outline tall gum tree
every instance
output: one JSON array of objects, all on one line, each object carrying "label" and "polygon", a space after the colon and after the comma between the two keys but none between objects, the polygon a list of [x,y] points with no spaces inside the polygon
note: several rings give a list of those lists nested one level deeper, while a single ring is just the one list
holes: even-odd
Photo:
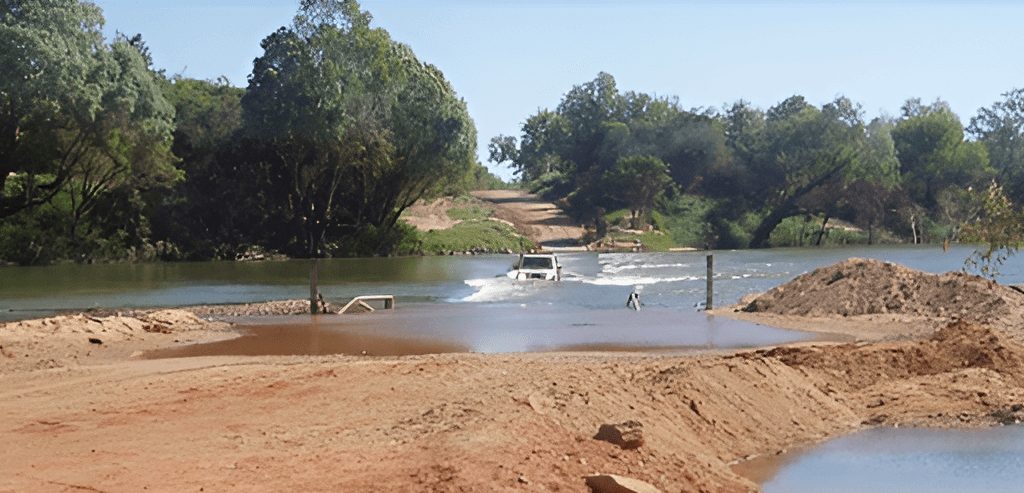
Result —
[{"label": "tall gum tree", "polygon": [[97,117],[103,105],[106,48],[102,36],[103,19],[100,9],[93,4],[74,0],[5,0],[0,3],[0,93],[0,218],[49,201],[61,188],[75,167],[89,152],[90,143],[96,136]]},{"label": "tall gum tree", "polygon": [[391,40],[386,30],[370,27],[371,16],[354,1],[305,1],[292,26],[280,29],[262,41],[264,54],[256,60],[242,104],[244,132],[259,145],[257,165],[267,173],[268,196],[275,197],[277,213],[289,230],[282,246],[294,254],[317,257],[327,253],[324,247],[349,237],[392,229],[404,209],[450,177],[462,177],[469,171],[475,149],[475,129],[465,106],[437,68],[419,61],[408,47]]}]

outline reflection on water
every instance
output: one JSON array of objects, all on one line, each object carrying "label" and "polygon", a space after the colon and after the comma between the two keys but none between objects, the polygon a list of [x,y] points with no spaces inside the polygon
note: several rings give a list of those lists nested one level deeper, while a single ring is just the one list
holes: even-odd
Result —
[{"label": "reflection on water", "polygon": [[[517,258],[512,255],[344,259],[321,260],[320,286],[326,299],[339,302],[363,293],[393,293],[401,303],[418,302],[534,305],[552,303],[567,311],[619,308],[635,285],[642,287],[642,300],[647,306],[691,310],[704,298],[705,252],[626,254],[562,254],[565,281],[558,283],[513,283],[502,276]],[[307,297],[310,260],[247,263],[231,262],[91,265],[63,265],[44,267],[0,267],[0,320],[44,316],[56,310],[102,308],[173,306],[264,301]],[[973,249],[959,246],[944,253],[938,246],[811,249],[777,249],[715,252],[716,303],[720,306],[733,303],[746,294],[764,291],[804,272],[854,256],[892,261],[930,272],[958,270]],[[1024,283],[1024,263],[1018,255],[1001,268],[1003,283]]]},{"label": "reflection on water", "polygon": [[460,352],[498,353],[573,350],[664,350],[732,348],[771,345],[805,339],[808,335],[744,322],[671,309],[566,311],[550,305],[526,306],[503,306],[468,304],[419,304],[402,306],[395,310],[356,315],[275,317],[242,327],[246,334],[238,339],[157,352],[152,357],[172,357],[218,355],[345,354],[390,355]]},{"label": "reflection on water", "polygon": [[1024,490],[1024,426],[1008,426],[979,430],[899,429],[887,428],[873,429],[833,440],[805,451],[774,457],[753,466],[739,467],[738,472],[761,482],[765,493],[844,492],[909,493],[998,492],[1015,493]]}]

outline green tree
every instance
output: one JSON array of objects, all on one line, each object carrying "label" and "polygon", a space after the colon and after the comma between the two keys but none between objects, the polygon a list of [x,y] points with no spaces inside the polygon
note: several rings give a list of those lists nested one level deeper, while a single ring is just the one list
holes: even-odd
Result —
[{"label": "green tree", "polygon": [[1004,186],[1005,194],[1019,204],[1024,203],[1024,89],[1015,89],[1003,94],[1004,100],[996,102],[988,108],[981,108],[976,116],[972,118],[968,130],[971,135],[985,145],[991,165],[996,173],[996,181]]},{"label": "green tree", "polygon": [[407,46],[394,42],[383,29],[370,27],[371,16],[354,1],[306,0],[292,27],[280,29],[261,42],[265,53],[257,59],[242,103],[245,134],[262,145],[257,165],[263,169],[269,187],[264,191],[285,235],[275,241],[291,253],[312,256],[324,255],[324,245],[367,232],[378,234],[393,229],[402,210],[451,177],[462,178],[471,168],[476,133],[465,106],[436,67],[419,62]]},{"label": "green tree", "polygon": [[988,156],[984,144],[965,140],[964,130],[958,118],[943,101],[929,105],[922,105],[920,100],[912,99],[903,106],[903,116],[891,132],[901,167],[902,185],[913,201],[930,211],[937,211],[940,192],[950,187],[966,188],[983,184],[992,177],[992,170],[988,163]]},{"label": "green tree", "polygon": [[226,79],[207,81],[175,77],[165,81],[164,92],[175,107],[175,126],[172,151],[180,160],[180,167],[187,177],[171,189],[153,193],[154,206],[150,212],[154,238],[169,245],[165,254],[171,259],[182,258],[197,260],[217,258],[232,258],[246,246],[261,238],[258,229],[263,220],[263,212],[256,200],[258,190],[253,171],[246,167],[246,145],[238,140],[241,123],[241,100],[244,90],[231,86]]},{"label": "green tree", "polygon": [[[72,256],[82,259],[101,257],[138,257],[138,251],[149,241],[142,192],[170,184],[181,178],[170,150],[173,110],[163,96],[140,35],[129,39],[119,35],[111,44],[105,44],[101,30],[104,18],[94,4],[72,0],[1,2],[0,3],[0,91],[0,218],[29,227],[39,224],[34,209],[49,202],[49,206],[37,216],[49,218],[48,228],[62,229],[61,241],[42,240],[31,261]],[[47,237],[26,230],[26,237]]]},{"label": "green tree", "polygon": [[1004,192],[1002,187],[993,182],[984,192],[978,191],[973,193],[980,196],[981,208],[976,219],[964,225],[964,237],[967,241],[982,244],[981,248],[965,260],[965,268],[974,269],[987,276],[994,277],[998,274],[999,266],[1018,251],[1024,241],[1024,213]]},{"label": "green tree", "polygon": [[838,211],[832,193],[821,193],[826,189],[841,190],[854,172],[873,169],[864,163],[862,153],[865,146],[865,127],[861,119],[859,107],[842,96],[818,109],[810,105],[800,96],[793,96],[767,111],[763,136],[758,141],[762,147],[753,156],[750,166],[759,187],[752,193],[767,205],[767,212],[753,233],[750,246],[757,248],[768,246],[771,233],[784,218],[800,214],[824,214],[826,224],[829,217]]},{"label": "green tree", "polygon": [[655,156],[629,156],[618,159],[614,168],[607,173],[605,177],[606,187],[613,199],[620,201],[628,206],[631,212],[631,227],[638,228],[645,213],[651,209],[659,197],[663,195],[666,189],[672,182],[667,165]]},{"label": "green tree", "polygon": [[106,73],[102,106],[98,110],[91,131],[94,137],[87,142],[87,151],[71,170],[65,188],[69,197],[71,210],[70,237],[72,242],[77,241],[78,229],[106,195],[116,191],[131,193],[169,186],[182,178],[182,173],[174,165],[176,160],[171,151],[174,108],[165,98],[146,57],[138,45],[122,37],[109,46],[109,59],[105,59],[103,67]]},{"label": "green tree", "polygon": [[91,145],[103,137],[98,129],[105,96],[110,93],[108,80],[109,52],[103,41],[101,12],[94,4],[72,0],[23,0],[0,2],[0,96],[0,219],[49,201],[59,192],[75,167],[92,152]]}]

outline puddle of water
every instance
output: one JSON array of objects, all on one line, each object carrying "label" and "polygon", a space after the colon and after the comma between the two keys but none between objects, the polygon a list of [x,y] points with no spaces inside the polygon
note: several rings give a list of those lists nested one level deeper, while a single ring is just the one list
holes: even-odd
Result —
[{"label": "puddle of water", "polygon": [[1024,491],[1024,426],[1006,426],[979,430],[947,430],[943,429],[885,428],[874,429],[835,439],[818,446],[777,456],[755,459],[734,467],[736,472],[761,483],[764,493],[856,492],[945,493],[977,491],[1010,493]]},{"label": "puddle of water", "polygon": [[169,349],[152,353],[150,357],[175,357],[224,355],[364,354],[373,355],[394,355],[460,352],[494,353],[591,350],[614,351],[711,349],[766,346],[804,340],[810,335],[740,321],[672,309],[630,310],[566,310],[553,306],[507,306],[460,304],[406,304],[397,309],[358,315],[272,317],[241,324],[242,337],[227,341]]}]

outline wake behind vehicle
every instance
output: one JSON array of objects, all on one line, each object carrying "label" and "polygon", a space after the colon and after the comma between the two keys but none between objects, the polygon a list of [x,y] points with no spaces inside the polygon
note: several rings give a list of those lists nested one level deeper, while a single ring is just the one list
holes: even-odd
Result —
[{"label": "wake behind vehicle", "polygon": [[561,280],[561,266],[558,261],[557,257],[553,254],[520,254],[518,261],[506,275],[510,278],[516,280],[542,280],[557,281]]}]

